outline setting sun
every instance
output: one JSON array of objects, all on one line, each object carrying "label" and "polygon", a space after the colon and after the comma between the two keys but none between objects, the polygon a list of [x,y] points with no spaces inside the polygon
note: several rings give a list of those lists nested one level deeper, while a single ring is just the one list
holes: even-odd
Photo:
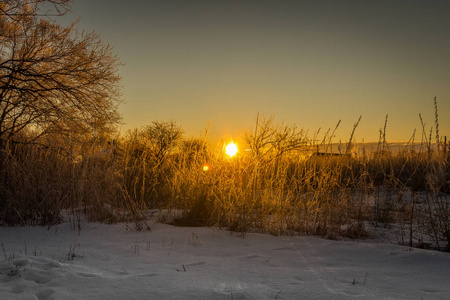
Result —
[{"label": "setting sun", "polygon": [[232,157],[236,155],[238,151],[238,149],[237,145],[232,142],[230,142],[225,148],[225,153],[230,157]]}]

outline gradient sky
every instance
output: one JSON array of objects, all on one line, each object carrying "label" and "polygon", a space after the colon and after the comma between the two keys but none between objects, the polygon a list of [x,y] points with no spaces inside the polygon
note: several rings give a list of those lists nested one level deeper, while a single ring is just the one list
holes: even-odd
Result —
[{"label": "gradient sky", "polygon": [[123,96],[126,102],[120,109],[126,123],[121,129],[137,128],[157,120],[162,121],[173,120],[182,126],[187,135],[198,136],[210,121],[213,138],[237,138],[243,130],[252,129],[257,113],[267,116],[274,115],[275,121],[308,129],[311,135],[320,128],[322,133],[342,120],[334,141],[348,140],[354,123],[363,115],[355,136],[357,141],[378,141],[379,130],[384,126],[385,114],[389,115],[387,140],[408,140],[417,128],[416,140],[421,141],[420,112],[429,130],[434,124],[434,96],[438,99],[441,137],[450,133],[450,90],[450,0],[395,1],[300,1],[267,0],[249,1],[200,1],[74,0],[71,19],[81,18],[80,27],[98,32],[104,40],[113,45],[124,66],[119,69],[123,80]]}]

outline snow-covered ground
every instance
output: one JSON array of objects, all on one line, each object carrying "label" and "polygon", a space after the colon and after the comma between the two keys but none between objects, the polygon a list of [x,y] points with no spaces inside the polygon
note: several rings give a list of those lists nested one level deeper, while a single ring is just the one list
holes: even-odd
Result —
[{"label": "snow-covered ground", "polygon": [[88,223],[82,223],[80,235],[71,229],[69,223],[64,223],[50,229],[39,227],[0,227],[0,299],[237,299],[450,299],[450,254],[436,251],[415,249],[373,240],[361,241],[335,241],[312,237],[289,237],[250,233],[243,238],[239,235],[211,228],[186,228],[157,224],[152,231],[129,231],[126,224],[107,225]]}]

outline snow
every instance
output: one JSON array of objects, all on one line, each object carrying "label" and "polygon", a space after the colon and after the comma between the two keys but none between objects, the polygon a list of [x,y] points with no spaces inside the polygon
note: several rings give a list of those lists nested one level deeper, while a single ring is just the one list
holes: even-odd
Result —
[{"label": "snow", "polygon": [[156,224],[151,231],[130,231],[127,224],[108,225],[95,223],[81,223],[81,231],[73,230],[68,222],[48,229],[41,227],[0,227],[0,299],[230,299],[450,299],[450,253],[406,247],[377,240],[347,240],[335,241],[312,237],[271,236],[266,234],[248,233],[245,237],[215,228],[176,227],[164,224]]}]

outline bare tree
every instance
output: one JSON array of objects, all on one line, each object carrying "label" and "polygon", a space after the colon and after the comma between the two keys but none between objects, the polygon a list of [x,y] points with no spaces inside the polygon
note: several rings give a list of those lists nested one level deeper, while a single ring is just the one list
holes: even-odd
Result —
[{"label": "bare tree", "polygon": [[[65,14],[70,11],[70,4],[73,0],[3,0],[0,4],[0,15],[5,15],[13,19],[18,18],[25,16],[61,16]],[[39,8],[43,5],[48,5],[46,6],[52,8],[55,10],[53,11],[48,10],[41,12]]]},{"label": "bare tree", "polygon": [[151,125],[145,126],[143,132],[144,136],[148,139],[151,149],[157,159],[163,159],[180,141],[182,137],[183,133],[181,126],[177,125],[175,121],[169,121],[165,122],[161,121],[153,121]]},{"label": "bare tree", "polygon": [[[45,135],[66,133],[77,134],[108,130],[121,120],[117,108],[120,101],[119,77],[117,73],[119,62],[110,45],[104,43],[96,33],[79,31],[75,22],[66,27],[62,26],[51,20],[48,16],[61,16],[70,10],[70,0],[0,0],[0,139],[7,139],[21,132],[33,133],[34,138]],[[48,11],[40,12],[43,7],[53,7],[53,13]]]},{"label": "bare tree", "polygon": [[298,130],[297,126],[288,126],[281,124],[278,125],[274,124],[274,117],[272,116],[268,119],[263,118],[261,121],[258,113],[254,132],[244,132],[243,138],[255,157],[261,158],[270,153],[277,157],[289,152],[305,149],[308,142],[306,134],[303,130]]}]

